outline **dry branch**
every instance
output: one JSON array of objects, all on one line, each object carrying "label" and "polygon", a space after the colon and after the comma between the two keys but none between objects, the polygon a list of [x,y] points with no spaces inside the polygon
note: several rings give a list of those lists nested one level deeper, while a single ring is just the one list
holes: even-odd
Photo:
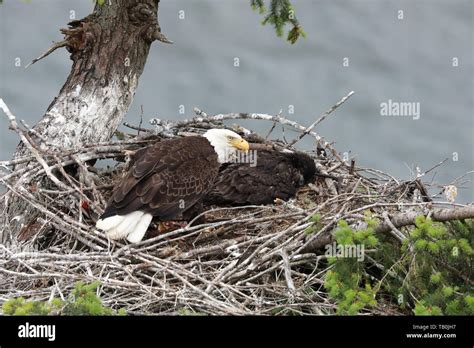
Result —
[{"label": "dry branch", "polygon": [[[474,218],[474,205],[468,205],[470,206],[460,207],[456,209],[436,209],[432,210],[430,215],[431,219],[435,221],[442,222],[472,218]],[[398,228],[409,225],[415,225],[415,220],[419,213],[415,212],[396,213],[390,220],[392,225],[391,227],[389,223],[385,222],[378,225],[375,232],[380,233],[387,232],[393,228],[393,227]]]},{"label": "dry branch", "polygon": [[354,91],[352,91],[349,93],[323,114],[312,124],[308,127],[306,129],[301,135],[290,143],[289,146],[292,146],[306,135],[311,132],[313,128],[314,128],[320,123],[323,121],[333,112],[340,106],[350,98],[354,93]]},{"label": "dry branch", "polygon": [[68,40],[65,40],[55,43],[50,47],[42,54],[38,57],[32,60],[25,68],[26,69],[30,66],[34,64],[38,61],[46,57],[57,49],[62,47],[66,47],[68,44]]}]

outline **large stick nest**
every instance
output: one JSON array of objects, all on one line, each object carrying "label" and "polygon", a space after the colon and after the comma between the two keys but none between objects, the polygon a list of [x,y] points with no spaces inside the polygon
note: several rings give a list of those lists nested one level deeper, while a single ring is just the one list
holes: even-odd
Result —
[{"label": "large stick nest", "polygon": [[[60,152],[42,152],[33,146],[32,155],[1,163],[6,172],[1,178],[8,190],[2,197],[4,214],[8,214],[9,204],[13,197],[19,197],[35,208],[35,218],[22,228],[19,236],[10,236],[8,222],[2,227],[6,243],[0,246],[3,256],[0,262],[0,303],[18,295],[44,301],[56,296],[66,297],[76,281],[90,282],[98,280],[102,283],[98,293],[106,306],[125,308],[129,314],[163,314],[194,313],[217,314],[281,314],[294,313],[317,314],[334,313],[335,305],[328,298],[324,289],[324,275],[329,268],[323,246],[331,241],[331,232],[341,218],[354,226],[360,226],[367,211],[386,224],[378,231],[392,237],[395,245],[407,237],[387,219],[397,213],[427,213],[435,206],[445,206],[449,203],[434,199],[419,178],[409,181],[399,181],[390,175],[374,169],[358,167],[354,161],[344,161],[333,147],[311,130],[305,132],[316,139],[314,151],[309,153],[316,161],[320,172],[333,175],[339,179],[319,179],[314,183],[302,188],[294,199],[265,206],[216,207],[204,213],[204,224],[197,225],[191,221],[186,227],[152,237],[134,245],[110,241],[94,225],[114,187],[127,168],[127,161],[132,151],[165,138],[176,137],[188,132],[201,132],[210,127],[223,127],[222,117],[210,117],[198,111],[199,118],[175,123],[154,120],[157,129],[142,132],[138,137],[123,133],[123,140]],[[290,146],[282,141],[267,140],[240,127],[230,127],[255,142],[278,148]],[[96,170],[91,160],[115,159],[113,166]],[[393,313],[399,310],[381,303],[371,313]],[[314,222],[310,219],[317,214],[321,216],[318,232],[307,234],[308,229]],[[298,129],[296,123],[274,115],[273,121]],[[255,118],[248,114],[231,114],[228,118]],[[25,217],[9,217],[11,221]]]}]

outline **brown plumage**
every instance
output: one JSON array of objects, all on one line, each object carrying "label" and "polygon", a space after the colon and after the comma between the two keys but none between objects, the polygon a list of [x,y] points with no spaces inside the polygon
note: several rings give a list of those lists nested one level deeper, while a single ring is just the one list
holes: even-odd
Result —
[{"label": "brown plumage", "polygon": [[315,175],[321,175],[317,173],[314,161],[311,157],[306,154],[299,152],[281,152],[274,150],[257,150],[257,165],[255,166],[245,163],[233,163],[223,166],[215,183],[213,188],[204,199],[204,205],[237,205],[254,204],[256,205],[273,203],[276,198],[287,200],[293,197],[296,193],[298,188],[314,180]]},{"label": "brown plumage", "polygon": [[228,162],[236,155],[237,151],[248,151],[250,145],[237,134],[229,130],[223,129],[210,129],[201,136],[194,136],[163,141],[144,149],[139,150],[135,155],[129,171],[118,185],[111,197],[103,214],[96,223],[96,227],[104,231],[110,239],[120,239],[125,238],[131,242],[139,242],[145,234],[153,218],[157,218],[161,221],[186,218],[194,206],[201,201],[204,196],[211,189],[218,174],[220,164]]},{"label": "brown plumage", "polygon": [[136,211],[143,211],[164,220],[173,219],[192,207],[211,188],[219,170],[219,164],[217,160],[217,155],[207,139],[202,137],[188,137],[173,141],[165,141],[159,142],[154,145],[140,150],[135,154],[131,168],[114,192],[101,219],[114,215],[124,215]]}]

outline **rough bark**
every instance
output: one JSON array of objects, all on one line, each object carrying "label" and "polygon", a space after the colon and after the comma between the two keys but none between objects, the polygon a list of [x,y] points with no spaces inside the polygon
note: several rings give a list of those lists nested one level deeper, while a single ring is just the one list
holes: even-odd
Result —
[{"label": "rough bark", "polygon": [[[135,0],[107,1],[102,5],[96,5],[93,13],[85,18],[69,23],[69,28],[60,30],[66,35],[67,48],[71,53],[73,64],[69,75],[59,94],[49,106],[44,116],[34,129],[52,144],[64,148],[79,146],[85,143],[108,140],[116,129],[132,101],[140,75],[143,71],[151,43],[156,39],[155,31],[159,29],[157,18],[158,0],[139,1]],[[25,149],[20,145],[17,153]]]},{"label": "rough bark", "polygon": [[[43,150],[65,149],[79,147],[87,143],[95,143],[105,141],[111,138],[129,108],[136,90],[139,78],[144,68],[151,44],[155,40],[169,42],[161,33],[157,18],[159,0],[124,0],[120,1],[107,1],[102,5],[96,4],[93,13],[83,19],[70,22],[67,29],[60,30],[65,36],[64,45],[71,54],[72,66],[70,73],[58,96],[52,101],[43,117],[34,127],[34,133],[30,134],[32,139]],[[9,225],[11,234],[16,235],[19,228],[28,224],[31,216],[28,205],[12,195],[5,223]],[[28,149],[20,142],[13,158],[18,158],[28,153]],[[14,223],[9,224],[15,216]]]}]

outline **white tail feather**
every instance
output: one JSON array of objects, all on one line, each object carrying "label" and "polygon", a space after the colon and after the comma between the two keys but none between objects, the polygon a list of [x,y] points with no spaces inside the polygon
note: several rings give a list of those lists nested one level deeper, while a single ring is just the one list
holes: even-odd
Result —
[{"label": "white tail feather", "polygon": [[150,214],[144,214],[140,219],[132,233],[128,234],[127,240],[133,243],[137,243],[141,241],[143,238],[152,220],[152,215]]},{"label": "white tail feather", "polygon": [[109,238],[114,240],[126,238],[131,242],[136,243],[142,240],[152,219],[152,215],[140,211],[136,211],[122,216],[116,215],[103,219],[99,219],[96,224],[97,228],[104,230]]},{"label": "white tail feather", "polygon": [[135,227],[140,220],[144,213],[140,211],[135,211],[124,216],[125,218],[121,223],[112,229],[105,232],[111,239],[120,239],[125,238],[128,234],[132,232]]},{"label": "white tail feather", "polygon": [[116,216],[112,216],[105,219],[99,219],[96,224],[96,227],[102,230],[106,231],[111,229],[119,225],[125,218],[125,216],[115,215]]}]

